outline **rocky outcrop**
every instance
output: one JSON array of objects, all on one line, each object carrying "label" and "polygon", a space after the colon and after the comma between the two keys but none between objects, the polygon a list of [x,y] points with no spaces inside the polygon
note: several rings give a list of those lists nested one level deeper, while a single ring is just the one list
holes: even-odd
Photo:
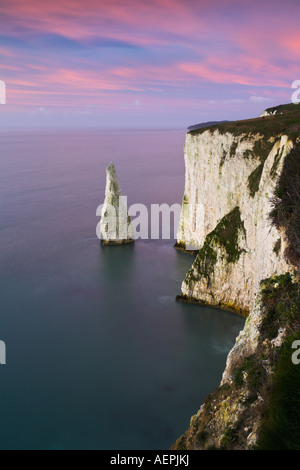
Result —
[{"label": "rocky outcrop", "polygon": [[113,163],[110,163],[107,168],[106,173],[106,177],[105,200],[101,210],[100,233],[100,238],[103,245],[120,245],[134,242],[134,232],[130,217],[128,214],[127,205],[127,198],[123,196],[117,177],[116,171]]},{"label": "rocky outcrop", "polygon": [[177,238],[177,246],[191,250],[199,249],[198,254],[182,285],[182,299],[203,302],[230,308],[246,314],[253,308],[260,281],[275,273],[284,273],[290,269],[283,255],[286,246],[284,232],[278,230],[268,222],[268,218],[271,208],[271,199],[285,159],[294,145],[294,141],[290,134],[278,126],[274,134],[264,123],[275,116],[252,120],[240,127],[235,122],[187,133],[184,152],[186,172],[182,210]]}]

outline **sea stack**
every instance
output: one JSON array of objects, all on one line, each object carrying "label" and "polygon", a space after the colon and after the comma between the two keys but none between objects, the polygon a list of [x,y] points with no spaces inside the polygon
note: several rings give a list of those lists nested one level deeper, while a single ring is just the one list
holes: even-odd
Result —
[{"label": "sea stack", "polygon": [[105,198],[101,213],[100,230],[100,237],[103,245],[120,245],[134,242],[134,232],[130,216],[128,215],[127,202],[127,197],[122,195],[121,188],[118,181],[114,164],[110,162],[106,170],[106,181]]}]

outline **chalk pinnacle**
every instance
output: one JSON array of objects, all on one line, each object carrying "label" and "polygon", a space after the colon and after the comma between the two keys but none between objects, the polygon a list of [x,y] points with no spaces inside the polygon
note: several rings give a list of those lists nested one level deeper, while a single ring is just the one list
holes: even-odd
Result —
[{"label": "chalk pinnacle", "polygon": [[127,197],[122,195],[121,188],[119,184],[114,164],[110,162],[106,170],[106,180],[105,199],[102,209],[100,225],[100,233],[102,244],[107,245],[119,245],[134,242],[134,232],[130,216],[128,215],[127,202]]}]

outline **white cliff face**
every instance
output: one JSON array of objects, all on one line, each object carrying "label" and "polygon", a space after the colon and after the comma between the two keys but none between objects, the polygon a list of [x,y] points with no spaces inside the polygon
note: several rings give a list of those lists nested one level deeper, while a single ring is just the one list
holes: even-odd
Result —
[{"label": "white cliff face", "polygon": [[127,207],[127,198],[123,196],[118,180],[115,168],[113,163],[110,163],[107,168],[106,173],[106,179],[105,198],[101,213],[100,230],[100,237],[103,244],[110,245],[118,245],[127,243],[131,243],[134,241],[133,236],[134,233],[130,217],[129,218]]},{"label": "white cliff face", "polygon": [[[262,135],[244,134],[234,135],[228,132],[223,134],[217,129],[209,129],[199,133],[187,133],[185,145],[185,190],[177,240],[178,245],[190,249],[194,246],[201,250],[182,285],[182,294],[189,299],[203,301],[215,305],[233,308],[247,314],[253,306],[255,297],[261,280],[275,273],[279,274],[287,271],[291,268],[284,259],[283,254],[286,245],[283,234],[278,232],[268,221],[268,215],[271,210],[270,198],[273,192],[285,158],[294,144],[286,135],[274,136],[268,139]],[[231,238],[228,246],[224,241],[227,232]],[[207,236],[218,227],[216,236]],[[227,217],[233,210],[238,217]],[[210,272],[205,272],[208,263]]]},{"label": "white cliff face", "polygon": [[[277,296],[275,302],[278,302],[287,287],[279,287],[278,277],[267,280],[261,284],[261,288],[256,298],[255,306],[246,320],[244,328],[239,334],[233,347],[227,357],[226,366],[220,384],[206,399],[196,414],[191,418],[189,429],[175,442],[174,449],[202,450],[211,448],[220,449],[240,450],[253,449],[258,443],[262,427],[266,414],[266,409],[277,372],[278,360],[281,348],[291,334],[294,328],[292,324],[281,325],[277,324],[274,337],[270,338],[270,313],[264,292],[265,288]],[[299,281],[297,273],[293,280],[295,286]],[[274,285],[279,289],[277,293]]]},{"label": "white cliff face", "polygon": [[[187,134],[185,148],[186,177],[180,224],[177,239],[177,247],[193,250],[197,247],[199,251],[182,285],[182,297],[189,301],[206,302],[213,305],[232,308],[248,315],[245,324],[228,356],[220,385],[214,392],[209,395],[197,413],[191,419],[189,428],[174,444],[173,449],[253,449],[258,443],[276,373],[282,345],[298,327],[298,316],[293,317],[295,296],[299,295],[299,271],[284,259],[284,251],[290,244],[283,231],[278,231],[269,221],[269,215],[273,207],[270,201],[280,177],[287,174],[282,172],[286,156],[299,143],[298,130],[295,126],[296,116],[291,105],[266,110],[265,116],[286,113],[287,117],[281,120],[274,116],[256,121],[239,122]],[[286,180],[282,190],[288,195]],[[281,308],[273,315],[279,304]],[[294,158],[293,153],[287,162]],[[285,306],[282,311],[283,298]]]}]

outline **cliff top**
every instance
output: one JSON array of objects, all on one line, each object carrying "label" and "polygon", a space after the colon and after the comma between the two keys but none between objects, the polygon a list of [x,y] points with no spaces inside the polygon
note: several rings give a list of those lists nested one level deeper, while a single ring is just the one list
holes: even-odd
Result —
[{"label": "cliff top", "polygon": [[290,103],[288,104],[275,106],[275,107],[268,108],[263,112],[270,115],[274,114],[285,114],[294,113],[295,107],[296,106],[292,103]]},{"label": "cliff top", "polygon": [[201,128],[194,130],[190,130],[188,133],[192,135],[199,135],[208,130],[212,132],[218,130],[220,134],[230,133],[234,135],[251,134],[259,134],[268,138],[272,136],[285,134],[289,136],[294,140],[300,136],[300,106],[291,103],[291,104],[282,105],[272,108],[267,109],[266,112],[275,112],[275,114],[267,114],[261,117],[243,120],[225,122],[225,123],[213,125],[209,127]]},{"label": "cliff top", "polygon": [[228,120],[224,120],[220,121],[211,121],[200,123],[193,125],[192,125],[187,128],[189,130],[195,130],[206,127],[210,127],[214,125],[220,124],[228,122]]}]

